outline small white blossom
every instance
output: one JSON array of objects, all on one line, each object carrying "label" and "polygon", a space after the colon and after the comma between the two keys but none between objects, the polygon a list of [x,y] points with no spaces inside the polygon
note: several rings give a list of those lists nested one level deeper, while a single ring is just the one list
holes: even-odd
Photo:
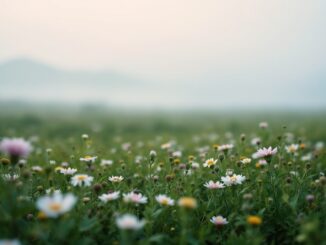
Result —
[{"label": "small white blossom", "polygon": [[307,154],[301,157],[301,161],[308,161],[312,160],[312,154],[310,153]]},{"label": "small white blossom", "polygon": [[73,168],[62,168],[61,170],[60,168],[60,173],[66,175],[72,175],[76,173],[77,171],[77,169]]},{"label": "small white blossom", "polygon": [[228,224],[228,223],[227,219],[220,215],[218,216],[213,216],[210,220],[210,222],[217,226],[222,226]]},{"label": "small white blossom", "polygon": [[138,230],[142,228],[145,224],[145,221],[143,220],[139,220],[136,216],[129,214],[124,214],[123,216],[119,217],[116,219],[116,223],[119,229],[126,230]]},{"label": "small white blossom", "polygon": [[259,125],[259,127],[264,129],[267,128],[269,127],[267,126],[269,126],[267,122],[260,122]]},{"label": "small white blossom", "polygon": [[109,180],[110,181],[114,183],[123,181],[124,177],[122,176],[112,176],[108,178]]},{"label": "small white blossom", "polygon": [[116,192],[109,193],[107,194],[103,194],[100,196],[99,197],[100,200],[105,203],[109,201],[115,200],[119,198],[120,196],[120,191],[116,191]]},{"label": "small white blossom", "polygon": [[83,139],[85,140],[89,138],[89,135],[87,134],[83,134],[82,136],[82,140]]},{"label": "small white blossom", "polygon": [[176,151],[172,153],[172,156],[176,158],[178,158],[182,157],[182,152],[180,151]]},{"label": "small white blossom", "polygon": [[147,203],[147,197],[143,196],[141,193],[129,192],[131,193],[123,194],[123,198],[124,202],[128,203],[143,204]]},{"label": "small white blossom", "polygon": [[209,189],[221,189],[225,187],[224,184],[218,181],[215,182],[211,180],[210,181],[205,183],[204,186]]},{"label": "small white blossom", "polygon": [[8,181],[14,181],[18,179],[19,177],[19,175],[17,174],[3,174],[2,176],[3,180]]},{"label": "small white blossom", "polygon": [[232,176],[226,176],[221,178],[223,183],[227,186],[229,186],[241,184],[245,181],[246,177],[245,176],[233,174]]},{"label": "small white blossom", "polygon": [[200,164],[196,162],[192,162],[191,164],[191,168],[194,169],[199,169],[200,168]]},{"label": "small white blossom", "polygon": [[103,166],[109,166],[113,164],[113,160],[110,160],[102,159],[100,165]]},{"label": "small white blossom", "polygon": [[276,154],[277,152],[277,148],[272,149],[271,145],[270,147],[266,148],[265,147],[260,149],[255,153],[253,154],[253,158],[259,158],[270,157]]},{"label": "small white blossom", "polygon": [[289,153],[294,153],[299,149],[299,145],[297,144],[292,144],[288,146],[285,146],[285,148],[288,154]]},{"label": "small white blossom", "polygon": [[234,146],[233,144],[226,144],[218,146],[218,151],[226,151],[231,149],[235,147]]},{"label": "small white blossom", "polygon": [[163,194],[159,194],[161,195],[157,195],[155,198],[157,202],[164,206],[173,206],[174,204],[174,200],[167,196]]},{"label": "small white blossom", "polygon": [[208,168],[213,166],[216,165],[217,161],[217,159],[209,158],[211,159],[206,160],[204,164],[203,165],[204,167],[208,167]]},{"label": "small white blossom", "polygon": [[241,160],[240,160],[242,164],[247,164],[251,163],[251,159],[249,158],[245,158]]},{"label": "small white blossom", "polygon": [[32,171],[37,172],[42,172],[43,170],[43,168],[39,166],[32,166],[31,170],[32,168]]},{"label": "small white blossom", "polygon": [[96,162],[95,161],[97,158],[97,156],[86,156],[81,158],[80,157],[80,161],[90,163]]},{"label": "small white blossom", "polygon": [[51,165],[55,165],[56,163],[56,161],[54,160],[50,160],[49,163]]},{"label": "small white blossom", "polygon": [[251,140],[251,144],[254,146],[259,145],[261,143],[261,139],[257,137],[256,137]]}]

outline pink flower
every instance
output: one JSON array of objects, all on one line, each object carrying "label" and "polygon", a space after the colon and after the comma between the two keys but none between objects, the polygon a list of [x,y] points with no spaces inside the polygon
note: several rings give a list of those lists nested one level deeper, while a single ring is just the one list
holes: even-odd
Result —
[{"label": "pink flower", "polygon": [[27,141],[22,138],[11,138],[13,139],[8,138],[4,138],[0,143],[0,151],[11,156],[20,157],[27,157],[33,149],[31,144]]},{"label": "pink flower", "polygon": [[261,149],[260,149],[255,153],[253,154],[253,158],[261,158],[270,157],[276,154],[277,152],[277,147],[273,149],[272,149],[271,145],[269,148],[265,148],[265,147]]}]

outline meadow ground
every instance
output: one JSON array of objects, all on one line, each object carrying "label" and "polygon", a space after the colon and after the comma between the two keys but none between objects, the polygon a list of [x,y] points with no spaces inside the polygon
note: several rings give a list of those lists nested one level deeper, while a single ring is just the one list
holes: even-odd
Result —
[{"label": "meadow ground", "polygon": [[[326,238],[326,158],[325,154],[326,130],[326,113],[318,113],[213,113],[137,114],[96,112],[85,110],[80,113],[4,113],[0,115],[1,158],[0,175],[0,241],[6,239],[17,244],[301,244],[325,244]],[[26,141],[12,141],[16,137],[23,137]]]}]

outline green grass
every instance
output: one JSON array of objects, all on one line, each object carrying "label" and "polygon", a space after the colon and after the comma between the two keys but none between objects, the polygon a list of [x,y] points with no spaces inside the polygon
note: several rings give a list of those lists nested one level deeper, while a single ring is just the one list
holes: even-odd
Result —
[{"label": "green grass", "polygon": [[[136,114],[91,112],[87,110],[72,115],[68,113],[40,113],[4,114],[0,116],[0,137],[22,137],[29,139],[37,137],[37,141],[33,142],[34,150],[23,167],[8,165],[1,165],[0,174],[15,172],[21,176],[15,181],[5,181],[0,177],[0,239],[18,239],[24,244],[116,244],[120,243],[145,244],[326,244],[326,208],[325,193],[326,183],[322,176],[326,171],[325,148],[316,151],[315,144],[319,142],[326,142],[325,113],[251,113],[247,114],[215,113]],[[35,203],[38,198],[46,195],[45,191],[50,188],[59,189],[64,193],[70,192],[78,197],[78,201],[71,211],[57,218],[40,219]],[[250,157],[259,147],[251,145],[252,137],[261,137],[262,146],[278,147],[278,153],[266,167],[256,168],[256,159],[247,165],[239,164],[240,157]],[[102,203],[97,196],[112,190],[124,193],[136,190],[148,197],[148,204],[137,206],[124,203],[122,198],[112,202]],[[70,167],[78,168],[78,173],[85,173],[94,177],[91,187],[73,187],[67,177],[54,171],[63,162],[68,162]],[[209,180],[221,180],[227,169],[233,169],[234,173],[244,175],[247,179],[243,184],[210,191],[202,185]],[[157,194],[165,194],[177,201],[181,196],[191,196],[197,200],[198,208],[191,210],[186,210],[176,205],[172,207],[162,207],[154,200]],[[133,214],[147,221],[143,229],[136,232],[123,232],[118,229],[115,221],[117,216],[127,213]],[[213,144],[225,144],[232,142],[236,147],[224,155],[224,161],[219,160],[214,169],[203,168],[202,163],[209,158],[221,158],[222,153],[215,150]],[[182,150],[179,165],[160,145],[171,140],[176,141],[175,150]],[[219,230],[209,221],[211,217],[221,214],[230,222]],[[194,160],[202,166],[191,175],[184,175],[180,165],[191,169],[189,156],[194,156]],[[305,148],[298,150],[297,155],[290,154],[285,151],[285,146],[291,144],[305,144]],[[249,225],[246,220],[248,215],[256,215],[262,218],[262,224],[258,226]],[[97,161],[90,166],[78,160],[85,155],[98,155]],[[122,175],[125,179],[120,183],[114,184],[108,181],[108,177],[114,175]],[[110,159],[114,161],[113,165],[105,168],[100,166],[100,159]],[[151,166],[149,153],[152,149],[158,153],[155,161]],[[258,127],[259,121],[269,121],[269,128],[263,130]],[[197,148],[209,146],[206,156],[202,156],[198,153]],[[127,141],[132,145],[129,151],[122,150],[121,145]],[[33,172],[31,168],[36,165],[44,168],[40,173]],[[300,157],[312,153],[312,160],[302,161]],[[81,137],[82,134],[89,134],[90,140],[85,142]],[[314,199],[311,203],[305,199],[308,194],[314,195]],[[144,157],[140,164],[135,163],[136,156]],[[158,176],[156,181],[147,177],[150,173]],[[56,165],[49,164],[49,160],[56,160]],[[245,134],[245,140],[241,140],[241,134]],[[48,148],[52,149],[52,153],[46,153]],[[83,201],[85,197],[89,198],[88,202]],[[9,158],[5,154],[0,158]],[[161,171],[155,171],[160,165]]]}]

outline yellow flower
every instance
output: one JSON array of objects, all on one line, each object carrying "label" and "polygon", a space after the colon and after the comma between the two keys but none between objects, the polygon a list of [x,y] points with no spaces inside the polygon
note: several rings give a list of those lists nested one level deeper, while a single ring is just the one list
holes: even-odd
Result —
[{"label": "yellow flower", "polygon": [[247,218],[247,223],[253,225],[257,225],[257,226],[261,224],[262,222],[262,218],[258,217],[260,216],[253,215],[249,215]]},{"label": "yellow flower", "polygon": [[192,155],[189,155],[188,157],[189,161],[192,161],[196,158]]},{"label": "yellow flower", "polygon": [[174,164],[178,165],[180,163],[180,159],[174,159]]},{"label": "yellow flower", "polygon": [[189,197],[181,197],[178,202],[178,205],[181,207],[190,208],[188,209],[193,209],[197,207],[197,202],[195,198]]},{"label": "yellow flower", "polygon": [[38,211],[37,217],[39,220],[43,220],[47,219],[47,217],[45,213],[41,211],[39,213]]}]

